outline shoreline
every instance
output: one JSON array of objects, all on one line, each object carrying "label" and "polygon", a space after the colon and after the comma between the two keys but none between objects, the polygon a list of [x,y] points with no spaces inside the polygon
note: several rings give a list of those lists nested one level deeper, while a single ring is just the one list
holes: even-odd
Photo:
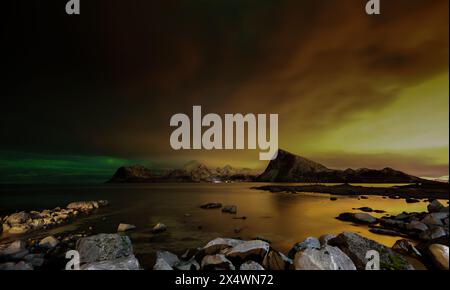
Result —
[{"label": "shoreline", "polygon": [[294,194],[304,192],[310,192],[327,194],[352,196],[375,195],[398,199],[402,198],[425,199],[440,199],[449,200],[449,183],[444,183],[440,184],[436,183],[430,183],[431,184],[397,186],[389,187],[377,187],[357,186],[348,184],[330,185],[323,185],[319,184],[315,185],[276,185],[278,184],[251,187],[254,189],[276,193],[290,193]]}]

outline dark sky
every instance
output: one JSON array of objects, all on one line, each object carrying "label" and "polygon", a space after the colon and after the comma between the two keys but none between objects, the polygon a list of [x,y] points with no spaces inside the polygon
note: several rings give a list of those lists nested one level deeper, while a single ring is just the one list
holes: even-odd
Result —
[{"label": "dark sky", "polygon": [[16,0],[8,2],[2,9],[10,17],[2,18],[2,67],[0,151],[4,160],[34,160],[58,159],[71,159],[64,156],[98,157],[105,156],[122,160],[140,160],[164,164],[197,159],[213,164],[229,163],[240,166],[261,167],[257,151],[231,152],[173,152],[169,145],[169,118],[176,113],[190,113],[193,105],[201,105],[206,113],[278,113],[280,120],[280,147],[318,160],[333,167],[395,167],[415,174],[438,176],[448,174],[448,0],[382,0],[382,15],[366,16],[363,0],[280,0],[215,0],[155,1],[81,0],[81,15],[65,15],[63,0],[30,1]]}]

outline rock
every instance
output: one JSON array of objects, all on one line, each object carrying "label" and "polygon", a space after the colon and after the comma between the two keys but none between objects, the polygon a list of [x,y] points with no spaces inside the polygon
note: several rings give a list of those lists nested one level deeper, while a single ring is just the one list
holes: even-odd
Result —
[{"label": "rock", "polygon": [[237,212],[237,206],[233,205],[227,205],[222,208],[222,212],[233,214],[236,214]]},{"label": "rock", "polygon": [[84,265],[79,269],[84,270],[139,270],[141,269],[140,265],[138,261],[134,256],[135,255],[130,255],[132,256],[124,257],[112,260],[89,263]]},{"label": "rock", "polygon": [[286,270],[289,266],[293,264],[293,261],[279,252],[272,250],[265,256],[265,257],[262,263],[263,267],[268,270],[276,270],[274,271],[282,270]]},{"label": "rock", "polygon": [[216,254],[218,255],[208,255],[203,258],[201,264],[201,268],[204,270],[235,270],[235,268],[231,261],[227,259],[224,255],[220,254]]},{"label": "rock", "polygon": [[34,267],[40,267],[44,264],[45,260],[44,259],[44,255],[42,254],[29,254],[24,257],[24,261],[25,261],[30,264]]},{"label": "rock", "polygon": [[12,226],[11,226],[7,232],[10,234],[14,234],[18,235],[28,233],[32,231],[32,229],[29,225],[25,224],[17,224]]},{"label": "rock", "polygon": [[420,201],[420,200],[413,198],[407,198],[405,199],[406,203],[419,203]]},{"label": "rock", "polygon": [[195,270],[200,270],[200,266],[197,261],[193,258],[192,259],[188,261],[184,261],[177,264],[175,267],[178,270],[184,271]]},{"label": "rock", "polygon": [[117,231],[119,232],[123,232],[131,230],[136,228],[136,226],[130,224],[126,224],[120,223],[122,224],[119,224]]},{"label": "rock", "polygon": [[168,265],[173,268],[176,265],[181,262],[180,261],[176,254],[166,251],[157,251],[156,256],[156,260],[162,260]]},{"label": "rock", "polygon": [[319,240],[317,238],[313,237],[308,237],[303,241],[296,244],[290,249],[288,253],[288,257],[291,259],[294,259],[296,253],[299,251],[310,248],[314,248],[319,249],[321,245]]},{"label": "rock", "polygon": [[49,236],[43,239],[39,242],[39,246],[46,249],[52,249],[58,245],[59,244],[59,240],[58,240],[52,236]]},{"label": "rock", "polygon": [[328,245],[328,241],[336,237],[336,235],[332,234],[326,234],[319,237],[319,241],[322,248],[323,247],[327,245]]},{"label": "rock", "polygon": [[206,255],[211,255],[219,253],[220,251],[225,249],[234,247],[244,242],[245,241],[234,239],[216,238],[208,243],[207,245],[203,247],[203,251],[204,251]]},{"label": "rock", "polygon": [[359,207],[361,208],[356,208],[359,210],[365,212],[373,212],[373,209],[369,207]]},{"label": "rock", "polygon": [[441,237],[448,236],[448,234],[444,229],[443,227],[435,226],[431,226],[429,230],[422,232],[419,237],[422,240],[428,240],[426,241],[437,239]]},{"label": "rock", "polygon": [[263,260],[264,256],[268,253],[270,248],[270,244],[266,242],[259,240],[249,240],[251,241],[246,241],[235,246],[227,253],[227,258],[237,258],[242,260],[246,260],[248,258],[256,258],[256,261],[260,261]]},{"label": "rock", "polygon": [[11,270],[15,271],[24,270],[33,270],[33,266],[28,263],[24,262],[25,261],[21,261],[17,263],[12,262],[8,262],[6,263],[0,264],[0,270]]},{"label": "rock", "polygon": [[106,261],[114,260],[119,258],[128,257],[133,255],[133,250],[132,245],[130,240],[127,236],[123,236],[118,234],[100,234],[92,236],[79,239],[76,248],[80,255],[80,264],[87,263]]},{"label": "rock", "polygon": [[27,213],[23,211],[22,212],[11,214],[6,220],[7,223],[12,226],[18,224],[23,224],[27,222],[31,217],[30,214]]},{"label": "rock", "polygon": [[252,261],[248,261],[240,265],[239,271],[240,270],[244,270],[243,271],[247,270],[254,271],[261,270],[265,270],[263,266],[262,267],[259,263]]},{"label": "rock", "polygon": [[[427,225],[430,226],[436,225],[439,226],[443,226],[443,223],[439,217],[439,215],[442,213],[432,213],[434,214],[429,214],[424,217],[421,221],[422,223]],[[443,219],[445,218],[444,216]]]},{"label": "rock", "polygon": [[173,269],[165,260],[161,259],[157,259],[155,264],[153,268],[153,270],[173,270]]},{"label": "rock", "polygon": [[431,201],[430,202],[427,207],[428,211],[428,212],[432,213],[442,211],[440,210],[444,209],[444,205],[443,205],[437,200],[435,199]]},{"label": "rock", "polygon": [[382,218],[381,220],[380,218],[380,224],[386,227],[397,228],[402,227],[405,223],[404,221],[395,219],[386,218]]},{"label": "rock", "polygon": [[370,224],[374,224],[378,222],[378,220],[374,217],[367,213],[342,213],[336,218],[343,221],[350,221],[355,223]]},{"label": "rock", "polygon": [[395,244],[393,245],[392,250],[393,250],[403,255],[408,255],[416,258],[420,258],[422,256],[421,254],[415,247],[411,242],[405,239],[400,239],[402,240],[397,240]]},{"label": "rock", "polygon": [[10,256],[15,255],[26,250],[26,244],[24,241],[20,240],[16,240],[8,245],[5,249],[0,251],[0,257],[5,256]]},{"label": "rock", "polygon": [[377,227],[375,228],[370,228],[369,231],[373,233],[381,235],[394,236],[402,236],[402,234],[401,233],[394,230],[386,229]]},{"label": "rock", "polygon": [[361,199],[370,199],[366,196],[360,196]]},{"label": "rock", "polygon": [[438,244],[433,244],[428,247],[428,253],[433,263],[438,269],[443,270],[449,270],[449,247],[444,245]]},{"label": "rock", "polygon": [[330,197],[331,202],[332,201],[336,201],[338,199],[335,197]]},{"label": "rock", "polygon": [[167,230],[167,226],[166,225],[162,223],[160,223],[156,224],[152,229],[153,234],[154,233],[158,233],[163,232]]},{"label": "rock", "polygon": [[428,230],[428,226],[423,223],[419,221],[411,221],[411,222],[405,225],[406,229],[415,231],[420,232],[426,231]]},{"label": "rock", "polygon": [[201,204],[200,208],[205,209],[215,209],[223,207],[221,203],[207,203],[202,205]]},{"label": "rock", "polygon": [[77,211],[87,212],[91,211],[100,207],[103,207],[108,205],[108,201],[104,200],[99,200],[101,201],[83,201],[73,202],[67,205],[66,209],[79,210]]},{"label": "rock", "polygon": [[320,249],[313,249],[311,248],[300,251],[295,255],[294,264],[295,270],[356,270],[355,266],[351,259],[337,247],[330,246],[326,246]]},{"label": "rock", "polygon": [[383,270],[413,270],[414,268],[405,258],[386,247],[374,241],[361,236],[355,233],[349,232],[343,232],[335,238],[329,241],[329,245],[336,246],[344,252],[354,263],[358,270],[365,270],[367,261],[366,258],[366,253],[371,250],[379,251],[380,257],[380,268]]}]

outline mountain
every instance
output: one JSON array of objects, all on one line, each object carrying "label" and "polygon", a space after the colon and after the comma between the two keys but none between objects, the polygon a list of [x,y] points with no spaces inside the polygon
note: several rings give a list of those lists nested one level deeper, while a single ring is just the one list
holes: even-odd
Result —
[{"label": "mountain", "polygon": [[108,182],[111,183],[141,183],[164,182],[219,182],[242,181],[252,181],[258,175],[249,169],[237,169],[230,166],[220,167],[212,169],[197,161],[192,161],[185,164],[182,168],[169,170],[162,173],[153,172],[153,171],[140,165],[136,165],[124,167],[120,167]]},{"label": "mountain", "polygon": [[330,169],[323,165],[280,149],[276,159],[270,161],[265,171],[255,179],[256,181],[265,182],[305,182],[338,183],[407,183],[426,182],[425,180],[390,168],[386,168],[379,170],[363,168],[354,170],[355,169],[338,170]]}]

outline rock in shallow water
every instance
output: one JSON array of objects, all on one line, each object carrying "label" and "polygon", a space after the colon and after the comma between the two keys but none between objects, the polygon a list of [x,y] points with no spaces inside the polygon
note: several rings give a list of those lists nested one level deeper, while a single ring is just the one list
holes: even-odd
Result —
[{"label": "rock in shallow water", "polygon": [[349,232],[343,232],[335,238],[329,241],[329,245],[335,246],[342,250],[354,263],[358,270],[365,270],[367,262],[366,255],[368,251],[375,250],[380,254],[380,268],[383,270],[414,270],[414,268],[404,257],[388,248],[374,241],[361,236],[355,233]]},{"label": "rock in shallow water", "polygon": [[236,214],[237,212],[237,206],[233,205],[227,205],[222,208],[222,212],[233,214]]},{"label": "rock in shallow water", "polygon": [[162,223],[160,223],[156,224],[152,229],[152,232],[155,233],[159,233],[163,232],[167,230],[167,226],[166,225]]},{"label": "rock in shallow water", "polygon": [[314,248],[319,249],[321,245],[319,240],[317,238],[313,237],[309,237],[305,239],[305,240],[294,245],[294,247],[289,250],[288,255],[289,258],[292,259],[294,258],[296,253],[299,251],[310,248]]},{"label": "rock in shallow water", "polygon": [[52,249],[58,245],[59,244],[59,240],[52,236],[49,236],[43,239],[39,242],[39,246],[46,249]]},{"label": "rock in shallow water", "polygon": [[123,232],[131,230],[136,228],[136,226],[130,224],[126,224],[120,223],[122,224],[119,224],[117,231],[119,232]]},{"label": "rock in shallow water", "polygon": [[301,251],[296,254],[294,261],[294,266],[296,270],[356,270],[355,266],[351,259],[343,252],[339,248],[330,246],[326,246],[320,249],[306,249]]}]

